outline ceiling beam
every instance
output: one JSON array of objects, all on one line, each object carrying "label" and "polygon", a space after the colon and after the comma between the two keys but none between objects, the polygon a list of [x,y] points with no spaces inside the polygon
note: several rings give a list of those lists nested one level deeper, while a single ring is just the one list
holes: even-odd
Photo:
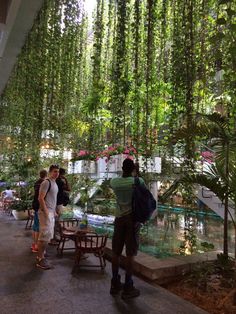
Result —
[{"label": "ceiling beam", "polygon": [[0,95],[1,95],[6,85],[15,64],[17,60],[17,57],[21,50],[25,42],[28,33],[32,27],[36,16],[40,9],[43,3],[43,0],[0,0],[0,12],[3,7],[3,10],[0,16],[0,83]]}]

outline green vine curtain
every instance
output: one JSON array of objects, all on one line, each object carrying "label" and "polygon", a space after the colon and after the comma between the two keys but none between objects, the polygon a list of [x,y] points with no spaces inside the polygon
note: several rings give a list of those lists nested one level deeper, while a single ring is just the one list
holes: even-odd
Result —
[{"label": "green vine curtain", "polygon": [[[74,150],[83,149],[95,150],[111,144],[133,144],[142,154],[149,155],[155,153],[158,149],[178,127],[184,124],[191,130],[193,114],[199,111],[210,112],[216,109],[231,116],[231,127],[235,129],[236,67],[236,48],[235,44],[236,18],[236,2],[227,0],[98,0],[94,13],[93,26],[89,23],[82,0],[62,0],[54,1],[46,0],[26,41],[13,72],[1,99],[1,127],[6,129],[11,142],[5,150],[13,158],[38,163],[41,145],[57,149],[70,148]],[[185,140],[185,153],[187,157],[193,158],[195,138],[190,131]],[[49,131],[49,138],[41,135]],[[19,154],[11,155],[12,149]]]}]

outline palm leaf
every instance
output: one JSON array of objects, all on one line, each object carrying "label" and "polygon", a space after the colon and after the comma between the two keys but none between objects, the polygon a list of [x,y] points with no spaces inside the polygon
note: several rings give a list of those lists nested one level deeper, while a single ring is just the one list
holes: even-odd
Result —
[{"label": "palm leaf", "polygon": [[164,202],[176,191],[180,184],[184,184],[193,185],[197,184],[203,186],[204,186],[210,190],[218,196],[220,200],[224,200],[226,192],[226,187],[224,183],[220,180],[219,176],[217,176],[215,171],[216,169],[212,170],[212,172],[206,172],[202,174],[192,174],[188,175],[188,174],[174,181],[174,182],[166,192],[161,196],[159,198],[161,202]]}]

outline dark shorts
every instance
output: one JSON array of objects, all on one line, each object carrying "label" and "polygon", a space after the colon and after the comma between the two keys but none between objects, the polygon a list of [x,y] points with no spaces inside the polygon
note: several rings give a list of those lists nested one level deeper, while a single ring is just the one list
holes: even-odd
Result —
[{"label": "dark shorts", "polygon": [[34,214],[33,228],[32,226],[34,232],[39,232],[39,224],[38,211],[35,211]]},{"label": "dark shorts", "polygon": [[139,243],[139,233],[141,224],[139,223],[135,223],[132,218],[131,214],[122,217],[116,218],[114,224],[114,231],[112,241],[112,251],[117,255],[121,255],[122,252],[125,244],[126,247],[126,256],[136,256],[138,251]]}]

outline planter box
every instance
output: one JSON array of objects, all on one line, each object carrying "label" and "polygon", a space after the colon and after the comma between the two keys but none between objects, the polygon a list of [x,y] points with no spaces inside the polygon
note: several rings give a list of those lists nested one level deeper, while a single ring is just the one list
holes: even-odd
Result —
[{"label": "planter box", "polygon": [[127,157],[128,156],[124,154],[115,155],[117,156],[117,171],[122,172],[122,168],[123,162]]},{"label": "planter box", "polygon": [[111,172],[117,172],[117,165],[118,161],[117,163],[118,157],[116,157],[120,155],[113,155],[115,156],[111,156],[107,164],[108,170],[106,171]]},{"label": "planter box", "polygon": [[82,160],[80,160],[73,162],[69,162],[68,165],[68,174],[73,174],[82,173]]},{"label": "planter box", "polygon": [[13,215],[16,220],[26,220],[28,217],[28,211],[26,210],[22,211],[12,210],[12,213]]},{"label": "planter box", "polygon": [[97,161],[97,167],[98,173],[103,173],[107,172],[107,164],[105,156],[104,158],[99,158]]},{"label": "planter box", "polygon": [[96,165],[95,161],[85,160],[80,160],[73,162],[69,162],[68,165],[68,173],[81,174],[87,174],[85,173],[91,174],[96,173]]},{"label": "planter box", "polygon": [[82,172],[80,173],[84,173],[87,174],[85,173],[91,174],[96,173],[96,163],[95,161],[85,160],[80,161],[82,162],[82,168],[81,166],[82,170],[81,168]]}]

